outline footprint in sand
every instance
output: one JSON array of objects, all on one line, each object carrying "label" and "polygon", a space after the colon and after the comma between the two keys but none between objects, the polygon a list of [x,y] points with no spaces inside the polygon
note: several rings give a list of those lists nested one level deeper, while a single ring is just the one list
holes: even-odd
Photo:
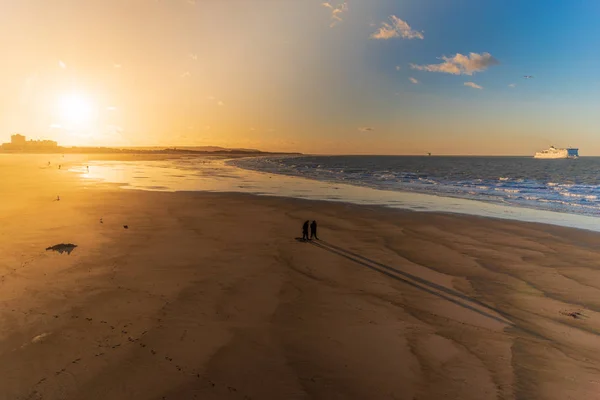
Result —
[{"label": "footprint in sand", "polygon": [[165,359],[171,362],[173,361],[173,359],[167,356],[166,358],[165,356]]},{"label": "footprint in sand", "polygon": [[151,354],[156,355],[156,351],[155,350],[151,350]]},{"label": "footprint in sand", "polygon": [[71,362],[74,364],[77,364],[80,360],[81,362],[81,358],[78,358],[74,360]]}]

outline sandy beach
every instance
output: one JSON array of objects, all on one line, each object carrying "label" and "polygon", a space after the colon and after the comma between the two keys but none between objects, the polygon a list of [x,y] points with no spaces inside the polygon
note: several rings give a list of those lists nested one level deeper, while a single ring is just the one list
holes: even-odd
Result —
[{"label": "sandy beach", "polygon": [[[105,184],[93,184],[57,168],[58,158],[47,168],[44,156],[29,156],[16,165],[0,158],[0,236],[0,399],[347,399],[600,399],[600,234],[568,228],[460,215],[412,212],[344,204],[225,193],[169,193],[129,191]],[[299,242],[303,221],[317,219],[321,241]],[[45,250],[61,242],[77,245],[70,254]]]}]

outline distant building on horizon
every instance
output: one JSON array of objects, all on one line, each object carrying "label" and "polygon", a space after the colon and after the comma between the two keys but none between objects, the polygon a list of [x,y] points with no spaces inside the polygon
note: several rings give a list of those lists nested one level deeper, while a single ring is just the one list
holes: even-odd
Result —
[{"label": "distant building on horizon", "polygon": [[56,141],[48,140],[31,140],[27,141],[26,136],[19,134],[11,135],[11,143],[3,143],[1,147],[2,150],[11,151],[46,151],[55,150],[59,147]]}]

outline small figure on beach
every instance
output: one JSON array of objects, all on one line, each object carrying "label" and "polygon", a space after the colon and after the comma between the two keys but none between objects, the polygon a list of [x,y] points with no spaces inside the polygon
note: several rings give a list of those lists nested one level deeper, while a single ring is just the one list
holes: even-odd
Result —
[{"label": "small figure on beach", "polygon": [[60,170],[61,169],[61,165],[59,163],[58,169]]},{"label": "small figure on beach", "polygon": [[309,236],[308,232],[309,226],[309,220],[305,221],[302,227],[302,235],[303,233],[302,239],[305,240],[309,240]]},{"label": "small figure on beach", "polygon": [[61,196],[57,195],[56,201],[60,201],[60,197]]},{"label": "small figure on beach", "polygon": [[48,161],[48,166],[50,166],[50,161]]},{"label": "small figure on beach", "polygon": [[311,239],[314,238],[318,240],[319,240],[317,234],[317,223],[314,219],[310,225],[310,232],[311,230],[310,237]]}]

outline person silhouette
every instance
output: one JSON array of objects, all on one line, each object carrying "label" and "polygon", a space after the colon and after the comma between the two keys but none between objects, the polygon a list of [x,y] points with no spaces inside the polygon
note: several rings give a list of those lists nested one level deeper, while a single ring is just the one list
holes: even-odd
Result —
[{"label": "person silhouette", "polygon": [[305,240],[309,240],[309,236],[308,232],[309,228],[309,220],[305,221],[302,227],[302,232],[303,234],[302,239]]},{"label": "person silhouette", "polygon": [[317,224],[316,220],[312,220],[314,221],[310,224],[310,237],[311,239],[314,238],[318,240],[319,240],[317,234]]}]

